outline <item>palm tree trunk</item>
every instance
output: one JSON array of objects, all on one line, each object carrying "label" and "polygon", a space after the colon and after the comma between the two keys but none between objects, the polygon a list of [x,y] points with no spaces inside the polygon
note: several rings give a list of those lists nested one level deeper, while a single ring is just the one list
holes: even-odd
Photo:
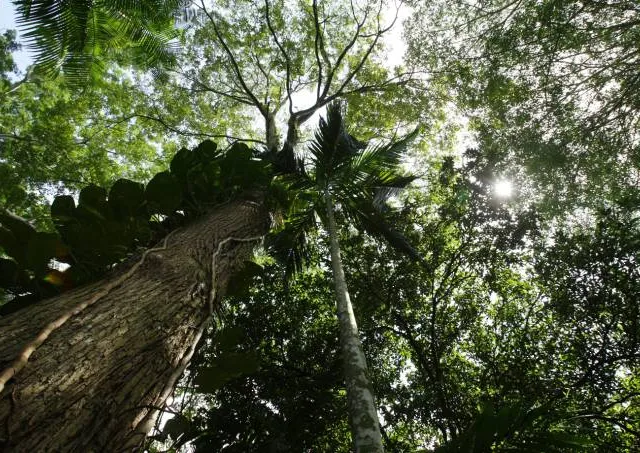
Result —
[{"label": "palm tree trunk", "polygon": [[40,302],[0,319],[0,371],[6,369],[25,345],[32,341],[45,326],[97,294],[105,294],[93,304],[75,314],[50,334],[31,356],[25,367],[9,380],[0,394],[0,451],[23,452],[46,451],[100,452],[137,451],[193,353],[210,317],[210,303],[220,299],[231,273],[250,254],[255,241],[268,229],[268,219],[261,205],[249,202],[233,202],[170,235],[164,247],[149,253],[131,273],[121,274]]},{"label": "palm tree trunk", "polygon": [[357,325],[349,295],[341,259],[334,213],[333,203],[330,195],[325,193],[332,267],[336,296],[341,348],[347,393],[348,407],[355,453],[373,452],[378,453],[384,451],[380,432],[380,427],[373,393],[368,376],[367,364],[359,337]]}]

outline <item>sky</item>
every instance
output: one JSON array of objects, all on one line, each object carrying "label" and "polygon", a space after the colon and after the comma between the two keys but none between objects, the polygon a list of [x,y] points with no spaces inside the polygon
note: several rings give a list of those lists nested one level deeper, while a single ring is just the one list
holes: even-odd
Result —
[{"label": "sky", "polygon": [[[18,33],[18,41],[20,41],[20,34],[15,23],[15,11],[12,3],[5,0],[0,0],[0,31],[4,32],[7,29],[15,29]],[[32,58],[25,49],[13,53],[14,60],[21,72],[24,72],[27,66],[32,62]]]}]

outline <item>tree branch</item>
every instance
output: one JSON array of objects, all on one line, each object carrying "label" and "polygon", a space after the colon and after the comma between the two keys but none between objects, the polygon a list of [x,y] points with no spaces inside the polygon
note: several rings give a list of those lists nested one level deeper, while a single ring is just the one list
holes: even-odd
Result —
[{"label": "tree branch", "polygon": [[161,125],[168,130],[179,135],[190,137],[220,138],[224,138],[231,141],[241,141],[261,144],[262,146],[266,142],[259,140],[239,137],[226,134],[217,134],[198,132],[192,132],[180,129],[167,123],[164,119],[145,114],[135,114],[128,115],[110,124],[110,126],[117,125],[135,118],[140,118],[159,123]]},{"label": "tree branch", "polygon": [[268,113],[267,109],[257,98],[248,86],[245,81],[237,61],[220,32],[214,19],[207,9],[203,0],[201,2],[201,6],[199,6],[208,18],[213,28],[216,37],[222,46],[230,61],[237,78],[237,80],[240,84],[243,90],[251,100],[253,104],[257,107],[263,116],[267,118]]},{"label": "tree branch", "polygon": [[211,92],[218,95],[222,96],[243,104],[247,105],[254,106],[255,104],[252,99],[217,89],[209,85],[182,72],[174,71],[177,74],[201,88],[200,90],[194,88],[190,88],[191,91],[203,91]]},{"label": "tree branch", "polygon": [[271,23],[269,9],[269,0],[265,0],[265,16],[268,28],[280,52],[283,56],[285,60],[286,72],[286,87],[287,95],[289,103],[289,111],[290,115],[293,115],[293,107],[291,91],[291,69],[290,60],[289,56],[280,42],[274,29]]},{"label": "tree branch", "polygon": [[324,41],[322,37],[322,32],[320,26],[318,12],[317,0],[313,0],[312,4],[314,23],[315,32],[314,39],[314,45],[317,67],[318,65],[318,76],[316,94],[316,101],[318,101],[320,97],[320,93],[322,85],[323,73],[323,68],[320,56],[321,49],[323,51],[322,54],[326,60],[326,51],[324,48]]}]

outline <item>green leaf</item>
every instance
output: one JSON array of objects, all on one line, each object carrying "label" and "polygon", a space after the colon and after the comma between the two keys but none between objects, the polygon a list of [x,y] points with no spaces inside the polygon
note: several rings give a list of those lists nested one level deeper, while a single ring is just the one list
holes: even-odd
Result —
[{"label": "green leaf", "polygon": [[226,295],[238,297],[247,295],[249,289],[252,285],[253,279],[264,272],[263,267],[252,261],[246,261],[240,270],[233,274],[227,286]]},{"label": "green leaf", "polygon": [[220,162],[222,184],[225,189],[231,189],[235,187],[241,187],[246,188],[254,186],[256,183],[261,184],[266,184],[266,182],[261,182],[263,179],[261,173],[265,167],[266,163],[252,160],[253,151],[244,143],[237,142],[228,150]]},{"label": "green leaf", "polygon": [[170,436],[172,440],[177,441],[172,446],[177,449],[178,448],[197,436],[198,432],[197,427],[187,418],[181,414],[176,414],[174,417],[167,421],[162,431],[162,434]]},{"label": "green leaf", "polygon": [[79,201],[78,205],[89,210],[103,218],[107,218],[107,203],[106,199],[107,193],[104,188],[92,184],[80,190]]},{"label": "green leaf", "polygon": [[8,229],[0,226],[0,246],[4,251],[7,254],[15,259],[19,262],[24,261],[24,251],[18,242],[14,234]]},{"label": "green leaf", "polygon": [[488,451],[493,443],[496,428],[495,423],[495,412],[492,404],[488,402],[482,404],[481,412],[478,416],[475,422],[473,436],[472,435],[474,451],[477,452]]},{"label": "green leaf", "polygon": [[251,148],[247,144],[240,142],[235,142],[231,147],[225,154],[225,159],[241,162],[250,160],[253,154]]},{"label": "green leaf", "polygon": [[196,158],[202,163],[207,163],[213,161],[219,154],[216,143],[210,140],[203,140],[193,151]]},{"label": "green leaf", "polygon": [[126,179],[119,179],[113,185],[109,193],[109,204],[116,216],[121,217],[128,217],[133,216],[137,213],[145,198],[143,185],[139,183]]},{"label": "green leaf", "polygon": [[212,360],[210,367],[199,369],[194,382],[200,391],[206,393],[212,393],[223,387],[226,383],[239,376],[256,372],[259,368],[259,359],[254,351],[246,352],[226,353]]},{"label": "green leaf", "polygon": [[53,233],[37,232],[31,239],[28,244],[26,256],[29,267],[37,273],[41,272],[46,269],[48,262],[55,257],[65,257],[68,253],[68,249],[57,235]]},{"label": "green leaf", "polygon": [[18,267],[17,263],[13,260],[4,258],[0,258],[0,287],[9,288],[15,285],[18,277]]},{"label": "green leaf", "polygon": [[0,224],[10,231],[13,235],[18,245],[19,244],[26,245],[36,231],[34,227],[30,225],[27,221],[6,211],[0,210]]},{"label": "green leaf", "polygon": [[160,172],[147,184],[145,191],[145,195],[149,208],[150,213],[158,213],[166,215],[172,214],[179,206],[182,200],[182,191],[180,185],[174,176],[168,172]]},{"label": "green leaf", "polygon": [[593,446],[593,442],[592,442],[586,437],[574,434],[563,432],[549,432],[546,436],[545,442],[556,447],[563,448],[573,448],[575,452],[576,447],[586,448],[587,447]]},{"label": "green leaf", "polygon": [[198,202],[208,202],[214,200],[220,186],[220,175],[221,171],[217,162],[211,162],[207,164],[199,164],[190,172],[188,180],[189,194]]},{"label": "green leaf", "polygon": [[504,407],[496,414],[495,423],[496,439],[501,440],[505,438],[513,425],[520,420],[523,412],[520,404],[512,404]]},{"label": "green leaf", "polygon": [[73,219],[75,210],[75,203],[73,197],[66,195],[56,196],[51,206],[50,210],[52,219],[56,222],[65,223]]},{"label": "green leaf", "polygon": [[242,328],[238,327],[228,327],[217,333],[215,341],[217,348],[223,351],[231,351],[236,347],[244,340],[245,336],[245,332]]},{"label": "green leaf", "polygon": [[175,155],[172,159],[170,163],[170,170],[172,175],[182,182],[186,182],[188,173],[193,167],[195,165],[196,161],[195,155],[189,150],[185,148],[181,148]]}]

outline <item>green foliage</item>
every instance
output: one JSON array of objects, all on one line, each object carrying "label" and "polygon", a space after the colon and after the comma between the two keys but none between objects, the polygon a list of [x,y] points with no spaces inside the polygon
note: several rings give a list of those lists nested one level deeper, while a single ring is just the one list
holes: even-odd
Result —
[{"label": "green foliage", "polygon": [[51,224],[47,222],[48,212],[47,200],[51,195],[75,193],[88,184],[109,187],[121,178],[145,181],[156,172],[167,167],[169,154],[174,152],[171,143],[159,138],[154,126],[129,119],[137,99],[143,96],[141,88],[122,78],[122,74],[115,70],[104,81],[81,92],[74,92],[65,87],[60,78],[52,79],[33,77],[26,81],[11,84],[8,91],[0,98],[0,146],[2,157],[0,164],[0,205],[19,215],[35,220],[38,227],[51,228]]},{"label": "green foliage", "polygon": [[627,182],[636,178],[638,145],[636,132],[640,114],[638,99],[639,83],[633,68],[639,64],[638,11],[634,2],[607,3],[554,0],[512,2],[492,0],[470,9],[464,1],[415,2],[415,14],[406,27],[411,60],[437,76],[451,97],[468,118],[484,154],[496,156],[503,166],[524,174],[519,187],[541,201],[541,206],[555,215],[560,215],[577,204],[597,209],[602,198],[615,199],[627,188]]},{"label": "green foliage", "polygon": [[[225,326],[205,341],[179,391],[187,410],[171,419],[154,438],[199,451],[350,451],[334,314],[324,235],[310,234],[325,217],[324,189],[336,197],[346,272],[382,418],[386,451],[634,451],[640,449],[640,386],[637,191],[638,57],[637,8],[630,2],[527,1],[517,3],[489,1],[471,9],[462,2],[412,2],[416,13],[406,29],[411,60],[429,74],[428,88],[403,70],[382,67],[373,8],[352,49],[347,48],[359,19],[347,2],[269,3],[270,31],[264,3],[216,2],[212,16],[196,15],[182,34],[181,75],[149,78],[104,65],[103,78],[81,93],[70,91],[58,80],[30,76],[27,83],[12,83],[14,34],[0,36],[0,206],[29,219],[29,223],[0,210],[0,288],[4,314],[104,275],[115,264],[124,264],[179,225],[236,196],[263,194],[277,226],[269,240],[281,264],[247,264],[228,284],[229,305],[219,321]],[[80,80],[125,49],[121,63],[153,64],[151,58],[171,56],[152,46],[169,43],[172,3],[52,2],[28,13],[43,26],[32,29],[33,44],[52,49],[45,66],[60,64],[71,80]],[[451,144],[435,130],[449,121],[429,99],[453,100],[468,118],[478,145],[459,156],[433,159],[420,169],[424,179],[391,210],[381,202],[412,180],[394,169],[400,163],[406,139],[368,148],[344,127],[343,116],[361,138],[378,139],[391,130],[410,131],[416,122],[434,125],[428,138],[442,151]],[[332,105],[307,154],[286,146],[280,151],[259,154],[236,140],[237,136],[257,137],[251,112],[281,113],[288,106],[288,90],[313,88],[314,94],[347,98],[347,114]],[[491,189],[498,176],[512,179],[519,192],[509,200],[496,198]],[[206,140],[192,150],[196,137],[225,137],[231,145],[225,150]],[[48,219],[45,195],[55,194]],[[597,209],[573,212],[575,202]],[[298,273],[285,283],[280,277],[294,270]]]},{"label": "green foliage", "polygon": [[287,283],[281,278],[284,268],[278,264],[266,266],[260,274],[251,278],[249,291],[240,297],[234,297],[229,300],[226,326],[214,336],[210,344],[204,345],[192,362],[191,369],[198,375],[201,369],[209,369],[226,350],[254,354],[260,357],[260,366],[249,374],[236,375],[205,396],[209,404],[193,412],[189,411],[191,424],[199,429],[192,446],[197,451],[212,451],[231,452],[315,450],[349,452],[349,430],[345,419],[346,401],[344,392],[341,388],[341,367],[338,354],[337,330],[330,288],[330,274],[316,271],[303,272]]},{"label": "green foliage", "polygon": [[[361,109],[353,119],[361,127],[366,126],[367,136],[379,137],[395,128],[396,122],[405,119],[408,107],[425,121],[431,117],[436,105],[425,108],[426,100],[432,94],[420,88],[421,84],[409,68],[397,68],[394,72],[383,64],[386,37],[390,37],[393,23],[393,7],[387,9],[383,1],[368,1],[354,8],[346,1],[300,3],[271,0],[267,2],[233,2],[222,0],[201,5],[195,4],[184,10],[183,19],[182,47],[176,68],[155,79],[150,93],[152,108],[146,108],[150,116],[161,117],[168,131],[185,130],[189,133],[226,138],[232,144],[239,138],[250,139],[265,146],[274,152],[287,145],[296,147],[306,135],[304,124],[333,99],[350,99]],[[384,118],[363,119],[373,106],[385,112]],[[406,95],[406,102],[400,107],[397,98]],[[412,118],[406,122],[415,126],[417,119]]]},{"label": "green foliage", "polygon": [[240,270],[234,273],[229,282],[226,289],[226,296],[238,297],[247,295],[249,291],[254,278],[263,274],[264,268],[260,265],[252,261],[246,261]]},{"label": "green foliage", "polygon": [[[320,218],[326,226],[327,197],[331,197],[347,219],[366,231],[389,239],[391,243],[416,259],[421,258],[405,239],[385,222],[386,200],[411,182],[415,178],[400,171],[401,158],[408,144],[416,136],[417,130],[400,140],[386,145],[368,146],[347,132],[343,119],[342,105],[336,101],[328,106],[327,119],[321,118],[314,140],[309,148],[310,171],[303,165],[293,165],[293,173],[287,174],[278,180],[291,191],[284,202],[285,216],[283,223],[268,235],[267,245],[287,266],[288,271],[301,270],[308,256],[306,235],[316,226],[316,215]],[[285,148],[281,153],[292,152]]]},{"label": "green foliage", "polygon": [[[497,412],[491,404],[484,404],[481,410],[472,423],[466,430],[450,442],[436,449],[433,453],[450,453],[463,451],[474,453],[480,453],[490,451],[516,451],[532,453],[539,452],[543,450],[548,452],[581,451],[591,451],[592,444],[588,438],[558,431],[551,431],[548,427],[553,425],[554,412],[548,407],[543,406],[528,410],[520,403],[504,406]],[[535,422],[542,422],[547,429],[542,432],[535,432]],[[502,449],[498,446],[507,443],[507,447]]]},{"label": "green foliage", "polygon": [[11,53],[19,49],[20,47],[16,40],[16,33],[12,30],[5,30],[0,37],[0,92],[4,92],[11,84],[8,75],[17,71],[17,67],[12,57]]},{"label": "green foliage", "polygon": [[[344,265],[371,373],[372,382],[384,422],[385,450],[390,452],[441,451],[633,451],[638,423],[637,400],[638,355],[632,330],[638,314],[633,309],[635,273],[636,227],[632,217],[613,209],[604,214],[597,229],[568,230],[550,247],[538,217],[529,207],[517,208],[492,194],[492,161],[476,150],[469,150],[462,165],[449,157],[434,163],[421,190],[409,191],[401,210],[389,213],[394,226],[417,248],[427,264],[418,266],[375,238],[346,229],[341,234]],[[211,395],[207,408],[190,419],[200,430],[193,444],[198,449],[228,451],[294,450],[349,451],[349,440],[340,441],[349,429],[337,422],[344,418],[344,407],[334,406],[337,395],[344,404],[339,362],[327,362],[337,353],[336,330],[326,261],[318,259],[326,253],[325,237],[319,236],[308,240],[309,266],[286,283],[278,278],[286,269],[281,265],[247,274],[241,293],[230,300],[225,323],[241,327],[246,334],[237,347],[242,351],[258,351],[260,370],[228,381]],[[199,357],[193,368],[208,367],[208,360]],[[323,433],[337,437],[333,442],[325,443]]]},{"label": "green foliage", "polygon": [[36,54],[36,67],[46,73],[53,73],[60,69],[68,80],[77,85],[83,84],[89,76],[95,76],[104,71],[106,61],[128,51],[128,60],[143,65],[162,65],[173,61],[170,42],[178,36],[172,26],[174,15],[183,2],[178,0],[168,1],[149,0],[132,2],[128,1],[98,1],[76,0],[61,2],[54,2],[39,0],[15,0],[14,4],[19,15],[17,21],[23,32],[27,44]]},{"label": "green foliage", "polygon": [[182,200],[182,191],[177,178],[171,172],[162,172],[157,174],[150,180],[145,189],[144,194],[144,198],[148,204],[149,208],[152,213],[158,213],[166,215],[170,215],[179,207]]},{"label": "green foliage", "polygon": [[259,359],[254,351],[236,351],[237,347],[244,338],[245,334],[242,329],[236,327],[234,328],[228,328],[219,332],[213,340],[216,345],[216,350],[214,356],[209,358],[207,363],[207,367],[198,369],[194,382],[198,390],[203,393],[213,393],[222,387],[231,380],[240,376],[254,373],[259,370]]},{"label": "green foliage", "polygon": [[[206,140],[193,150],[181,149],[171,161],[171,170],[158,173],[145,185],[126,179],[118,179],[109,191],[97,185],[89,185],[80,190],[77,207],[72,196],[62,195],[55,197],[49,211],[57,233],[39,232],[28,222],[6,211],[0,211],[0,251],[11,259],[3,258],[2,288],[14,296],[10,303],[1,307],[4,314],[18,309],[30,302],[59,293],[100,277],[115,264],[121,263],[141,249],[152,245],[173,228],[201,214],[213,206],[242,195],[246,191],[265,188],[269,179],[268,166],[251,158],[253,153],[248,147],[238,144],[222,155],[216,152],[216,144]],[[63,271],[57,270],[61,262],[69,266]],[[241,168],[247,171],[238,171],[233,168]]]},{"label": "green foliage", "polygon": [[170,419],[166,422],[161,434],[155,436],[155,439],[167,441],[167,436],[173,440],[172,447],[176,452],[181,447],[186,444],[199,434],[196,426],[194,426],[189,419],[181,414],[174,414],[174,417]]},{"label": "green foliage", "polygon": [[[109,192],[109,206],[116,218],[124,218],[134,216],[144,201],[145,194],[143,185],[126,179],[119,179],[114,183]],[[151,182],[147,186],[147,191],[149,186]],[[53,213],[53,205],[52,207],[52,215]]]}]

